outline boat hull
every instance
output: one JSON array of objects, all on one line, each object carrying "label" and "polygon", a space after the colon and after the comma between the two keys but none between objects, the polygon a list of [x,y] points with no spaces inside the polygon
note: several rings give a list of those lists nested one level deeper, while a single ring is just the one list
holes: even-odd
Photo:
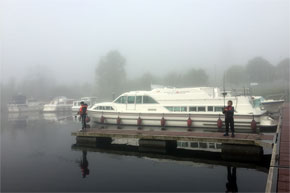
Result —
[{"label": "boat hull", "polygon": [[8,112],[10,113],[14,113],[29,112],[37,112],[42,110],[42,106],[40,105],[35,105],[19,104],[9,104],[8,107]]},{"label": "boat hull", "polygon": [[284,100],[280,100],[278,101],[273,101],[269,102],[271,101],[268,102],[264,101],[266,102],[262,102],[263,108],[267,111],[271,113],[275,113],[279,112],[279,111],[282,106],[284,102]]},{"label": "boat hull", "polygon": [[[210,128],[217,129],[217,121],[220,117],[223,123],[223,128],[225,127],[224,120],[224,116],[220,114],[192,114],[170,113],[130,113],[106,112],[90,111],[89,109],[88,114],[92,122],[106,124],[110,124],[117,125],[119,124],[124,125],[147,126],[162,126],[162,117],[165,120],[164,125],[165,127],[200,128]],[[251,128],[251,124],[253,119],[253,115],[235,115],[235,128],[245,130],[256,130]],[[277,127],[277,122],[271,118],[264,115],[254,117],[258,128],[267,127]],[[189,117],[192,122],[188,124]],[[140,116],[141,122],[137,122]],[[118,116],[120,120],[118,122]]]}]

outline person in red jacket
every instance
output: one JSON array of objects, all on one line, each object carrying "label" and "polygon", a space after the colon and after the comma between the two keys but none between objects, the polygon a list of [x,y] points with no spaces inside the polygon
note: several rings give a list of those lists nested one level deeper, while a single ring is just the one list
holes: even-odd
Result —
[{"label": "person in red jacket", "polygon": [[82,101],[81,104],[81,106],[79,110],[79,115],[81,116],[82,128],[81,130],[85,130],[87,126],[86,124],[87,110],[88,105],[86,104]]},{"label": "person in red jacket", "polygon": [[230,126],[232,134],[231,136],[233,137],[235,136],[234,131],[234,107],[232,106],[232,102],[230,99],[228,102],[228,106],[223,108],[223,114],[225,114],[225,118],[226,132],[224,135],[224,136],[228,136],[229,128]]}]

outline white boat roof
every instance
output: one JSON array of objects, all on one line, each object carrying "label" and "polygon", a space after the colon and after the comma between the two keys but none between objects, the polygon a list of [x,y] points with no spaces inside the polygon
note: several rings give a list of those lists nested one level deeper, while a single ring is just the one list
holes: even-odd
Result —
[{"label": "white boat roof", "polygon": [[184,100],[189,99],[210,99],[222,96],[219,88],[209,87],[196,87],[192,88],[160,88],[154,89],[150,91],[133,91],[127,92],[121,95],[133,95],[131,96],[140,95],[148,95],[152,97],[157,100],[176,100],[180,99]]}]

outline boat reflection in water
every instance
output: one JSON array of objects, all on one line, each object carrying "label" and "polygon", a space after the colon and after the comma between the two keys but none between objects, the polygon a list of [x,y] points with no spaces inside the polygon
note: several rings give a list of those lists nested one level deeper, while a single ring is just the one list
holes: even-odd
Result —
[{"label": "boat reflection in water", "polygon": [[89,144],[77,143],[72,145],[72,150],[76,151],[80,151],[82,155],[82,159],[78,167],[78,169],[80,165],[82,177],[85,178],[90,174],[89,165],[89,161],[87,158],[87,154],[95,154],[102,153],[112,155],[131,156],[160,163],[171,163],[188,166],[195,168],[208,168],[212,169],[219,168],[220,166],[224,167],[224,171],[227,172],[224,179],[224,186],[227,192],[238,192],[237,175],[237,168],[255,169],[264,173],[268,173],[269,160],[268,156],[265,156],[264,160],[258,163],[248,162],[238,162],[230,160],[224,160],[222,157],[220,152],[214,151],[209,151],[191,150],[187,149],[177,148],[173,151],[166,153],[159,153],[154,150],[151,153],[150,151],[142,152],[140,148],[137,145],[136,139],[117,139],[110,142],[104,143],[100,143],[96,142]]}]

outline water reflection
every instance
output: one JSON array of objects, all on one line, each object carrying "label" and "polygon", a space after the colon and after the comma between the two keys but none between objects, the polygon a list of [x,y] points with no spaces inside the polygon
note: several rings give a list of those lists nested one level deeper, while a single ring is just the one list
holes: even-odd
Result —
[{"label": "water reflection", "polygon": [[83,179],[84,177],[85,179],[88,174],[89,176],[89,172],[90,172],[88,168],[89,164],[87,158],[87,152],[88,151],[84,150],[82,152],[82,158],[80,162],[80,166]]},{"label": "water reflection", "polygon": [[226,192],[238,192],[237,182],[236,171],[236,167],[227,166],[227,178],[228,182],[226,184]]},{"label": "water reflection", "polygon": [[[240,163],[223,160],[218,152],[193,151],[179,148],[175,151],[165,154],[146,152],[140,152],[136,141],[124,139],[119,139],[112,142],[104,141],[97,144],[95,140],[93,147],[80,144],[74,144],[76,140],[70,133],[79,129],[81,125],[78,121],[74,121],[73,117],[65,119],[67,115],[55,115],[55,121],[48,121],[40,113],[38,118],[34,120],[34,115],[22,116],[1,116],[1,124],[2,128],[1,133],[1,191],[6,192],[107,192],[135,192],[139,191],[150,192],[155,191],[190,192],[195,191],[220,192],[225,191],[225,183],[234,182],[227,179],[227,166],[237,168],[239,181],[235,180],[240,192],[259,191],[264,190],[267,177],[268,168],[267,164]],[[235,176],[232,168],[229,176]],[[253,182],[256,186],[250,186]],[[231,187],[228,191],[234,191]],[[21,123],[20,126],[14,123]],[[63,171],[61,176],[59,171]]]},{"label": "water reflection", "polygon": [[157,162],[173,162],[177,164],[194,165],[203,165],[210,168],[210,165],[218,165],[227,167],[231,167],[235,168],[230,173],[229,171],[228,176],[235,176],[236,173],[236,167],[255,169],[264,173],[268,173],[268,167],[269,157],[265,156],[262,162],[259,163],[255,162],[238,162],[231,160],[224,160],[219,152],[196,151],[184,149],[177,149],[173,151],[166,153],[160,153],[152,149],[152,151],[147,151],[143,152],[134,142],[135,141],[125,143],[128,139],[120,142],[118,145],[116,141],[112,143],[91,143],[87,144],[82,142],[78,142],[71,146],[72,150],[86,152],[104,153],[116,155],[131,156],[153,160]]}]

